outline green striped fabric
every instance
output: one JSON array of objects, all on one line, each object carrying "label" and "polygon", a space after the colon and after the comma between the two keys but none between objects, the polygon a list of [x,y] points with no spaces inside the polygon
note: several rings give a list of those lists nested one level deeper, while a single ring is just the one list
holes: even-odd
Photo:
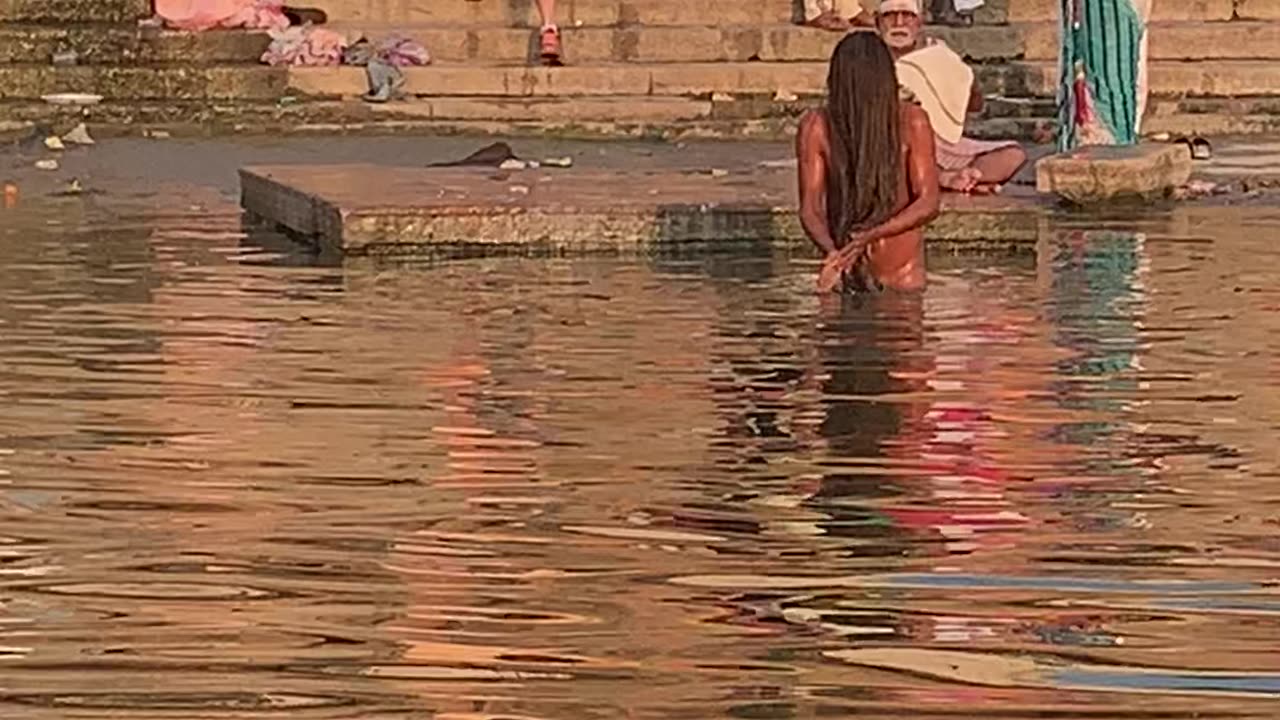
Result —
[{"label": "green striped fabric", "polygon": [[[1059,149],[1068,150],[1080,144],[1103,142],[1108,137],[1115,144],[1137,143],[1139,122],[1139,71],[1145,22],[1131,0],[1062,0],[1062,47],[1060,56],[1059,123]],[[1086,97],[1080,97],[1080,86],[1077,81],[1083,72]]]}]

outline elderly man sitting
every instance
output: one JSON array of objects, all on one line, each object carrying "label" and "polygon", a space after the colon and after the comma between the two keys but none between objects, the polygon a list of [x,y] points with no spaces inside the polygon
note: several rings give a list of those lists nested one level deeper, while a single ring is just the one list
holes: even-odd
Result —
[{"label": "elderly man sitting", "polygon": [[[964,111],[977,112],[983,108],[983,97],[972,80],[972,74],[954,54],[944,51],[953,57],[966,76],[970,87],[967,108],[958,109],[946,119],[957,124],[954,133],[941,134],[940,119],[931,111],[931,120],[934,125],[940,185],[945,189],[959,192],[980,193],[997,193],[1002,185],[1011,180],[1027,160],[1026,152],[1014,141],[982,141],[962,136]],[[903,65],[911,62],[913,57],[937,56],[941,41],[924,37],[919,0],[883,0],[876,15],[876,28],[898,61],[900,81],[904,78]],[[953,78],[933,77],[925,85],[945,92],[954,88],[955,82]],[[920,67],[925,63],[917,63],[912,67]]]}]

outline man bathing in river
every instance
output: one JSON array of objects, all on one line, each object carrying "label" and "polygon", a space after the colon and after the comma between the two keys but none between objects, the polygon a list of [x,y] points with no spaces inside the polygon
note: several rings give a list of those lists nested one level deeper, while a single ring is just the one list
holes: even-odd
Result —
[{"label": "man bathing in river", "polygon": [[[999,191],[1002,185],[1010,181],[1027,160],[1026,153],[1013,141],[982,141],[960,136],[959,130],[963,125],[963,111],[957,111],[959,116],[952,120],[957,123],[956,142],[949,142],[941,137],[936,138],[937,161],[941,186],[947,190],[988,194]],[[897,60],[941,42],[923,36],[920,0],[883,0],[876,15],[876,28]],[[983,96],[974,82],[969,95],[968,112],[979,112],[983,106]],[[951,78],[929,78],[932,86],[946,86]]]},{"label": "man bathing in river", "polygon": [[939,209],[939,189],[933,132],[926,114],[918,105],[900,100],[893,58],[884,42],[875,33],[859,32],[846,36],[835,49],[829,69],[826,107],[809,111],[801,120],[797,141],[801,221],[805,231],[825,256],[818,283],[820,291],[874,292],[881,289],[916,290],[925,287],[923,230]]}]

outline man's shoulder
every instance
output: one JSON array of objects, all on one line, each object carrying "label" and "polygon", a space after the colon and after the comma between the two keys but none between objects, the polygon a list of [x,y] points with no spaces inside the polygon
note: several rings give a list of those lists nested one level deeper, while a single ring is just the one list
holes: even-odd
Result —
[{"label": "man's shoulder", "polygon": [[909,129],[929,129],[931,132],[932,126],[928,114],[918,102],[903,102],[901,105],[901,114],[904,125]]},{"label": "man's shoulder", "polygon": [[910,58],[913,54],[922,52],[928,50],[944,49],[950,53],[958,55],[943,39],[930,36],[926,36],[921,39],[919,46],[902,57],[902,59]]},{"label": "man's shoulder", "polygon": [[802,133],[825,133],[828,128],[827,118],[825,109],[821,108],[811,108],[803,113],[799,122],[799,128]]}]

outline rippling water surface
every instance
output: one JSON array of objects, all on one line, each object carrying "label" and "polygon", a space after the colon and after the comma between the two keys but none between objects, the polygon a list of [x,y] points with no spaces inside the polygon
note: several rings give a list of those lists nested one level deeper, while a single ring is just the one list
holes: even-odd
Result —
[{"label": "rippling water surface", "polygon": [[0,717],[11,718],[814,718],[819,717],[1194,718],[1280,717],[1280,392],[1280,251],[1275,228],[1048,232],[1037,255],[934,257],[928,293],[852,304],[817,299],[809,260],[775,256],[475,260],[315,267],[260,246],[233,213],[83,222],[63,216],[0,232]]}]

